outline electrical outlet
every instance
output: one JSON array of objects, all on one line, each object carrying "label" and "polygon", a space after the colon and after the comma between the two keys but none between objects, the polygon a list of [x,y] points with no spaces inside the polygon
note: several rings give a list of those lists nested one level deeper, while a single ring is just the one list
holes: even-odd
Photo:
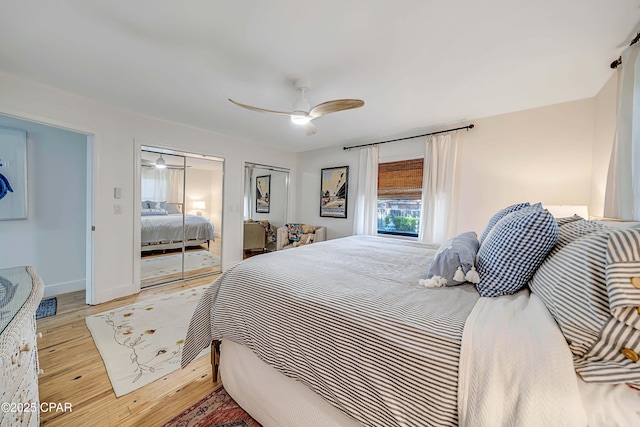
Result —
[{"label": "electrical outlet", "polygon": [[122,206],[119,204],[114,204],[114,214],[122,214]]}]

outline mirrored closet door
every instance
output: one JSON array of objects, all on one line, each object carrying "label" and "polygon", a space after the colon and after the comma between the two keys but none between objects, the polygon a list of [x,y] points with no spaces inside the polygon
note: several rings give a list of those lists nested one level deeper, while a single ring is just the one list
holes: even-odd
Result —
[{"label": "mirrored closet door", "polygon": [[244,258],[258,254],[276,250],[277,229],[285,225],[287,219],[289,184],[289,169],[250,163],[245,163],[244,219],[243,242]]},{"label": "mirrored closet door", "polygon": [[224,159],[213,157],[143,146],[141,156],[140,174],[141,178],[141,258],[140,267],[141,287],[145,287],[221,272],[221,260],[222,199]]}]

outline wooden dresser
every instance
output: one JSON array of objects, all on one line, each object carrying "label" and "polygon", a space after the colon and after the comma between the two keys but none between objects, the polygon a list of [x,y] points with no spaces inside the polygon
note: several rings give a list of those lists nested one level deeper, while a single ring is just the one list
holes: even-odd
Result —
[{"label": "wooden dresser", "polygon": [[32,267],[22,267],[0,269],[0,426],[38,426],[40,422],[38,386],[38,375],[39,371],[37,354],[35,313],[43,295],[44,285]]}]

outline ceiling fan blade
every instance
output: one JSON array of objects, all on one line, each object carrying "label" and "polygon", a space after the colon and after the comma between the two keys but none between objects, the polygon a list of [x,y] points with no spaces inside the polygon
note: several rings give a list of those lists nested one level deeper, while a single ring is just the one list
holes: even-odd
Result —
[{"label": "ceiling fan blade", "polygon": [[332,113],[340,111],[362,107],[364,105],[364,101],[355,99],[342,99],[336,100],[329,101],[319,104],[311,109],[308,115],[312,120],[321,116]]},{"label": "ceiling fan blade", "polygon": [[302,126],[304,127],[307,136],[311,136],[315,134],[317,132],[317,128],[316,127],[313,123],[310,122]]},{"label": "ceiling fan blade", "polygon": [[[151,161],[143,159],[141,161],[141,166],[146,167],[156,167],[156,165],[155,161]],[[180,164],[168,164],[167,162],[166,167],[171,168],[184,168],[184,165]],[[187,168],[191,167],[191,165],[186,165]]]},{"label": "ceiling fan blade", "polygon": [[283,115],[291,116],[293,114],[289,112],[284,112],[272,110],[265,109],[248,105],[237,102],[231,99],[227,99],[234,104],[243,108],[248,109],[253,111],[269,113]]}]

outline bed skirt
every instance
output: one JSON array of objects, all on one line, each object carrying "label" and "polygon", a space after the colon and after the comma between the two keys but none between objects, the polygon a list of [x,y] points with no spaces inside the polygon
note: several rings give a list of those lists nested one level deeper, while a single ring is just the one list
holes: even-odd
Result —
[{"label": "bed skirt", "polygon": [[362,425],[327,402],[301,383],[285,376],[263,362],[248,348],[224,338],[221,345],[220,374],[225,390],[244,410],[265,427],[297,427],[301,426],[312,427],[362,427]]}]

